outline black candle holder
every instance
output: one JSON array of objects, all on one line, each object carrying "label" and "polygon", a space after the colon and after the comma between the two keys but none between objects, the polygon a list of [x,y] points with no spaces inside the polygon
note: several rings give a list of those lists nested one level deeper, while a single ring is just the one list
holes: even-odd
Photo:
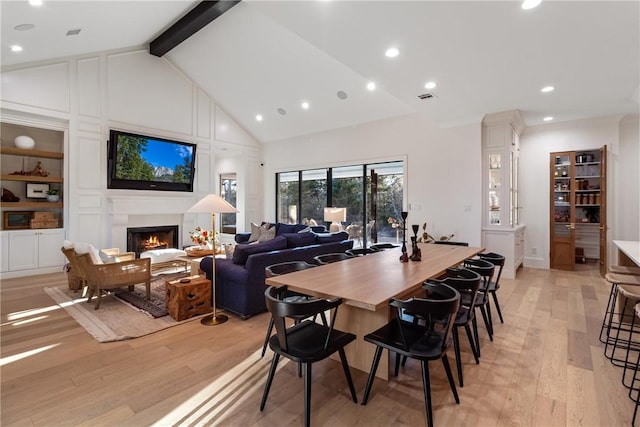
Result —
[{"label": "black candle holder", "polygon": [[401,214],[403,222],[402,224],[403,234],[403,241],[401,251],[402,249],[402,254],[400,257],[400,262],[408,262],[408,259],[406,243],[406,220],[408,216],[408,212],[404,211]]},{"label": "black candle holder", "polygon": [[417,234],[419,229],[419,225],[412,225],[412,229],[415,235],[411,237],[412,247],[412,255],[410,256],[410,260],[415,261],[421,261],[421,250],[418,246],[417,239]]}]

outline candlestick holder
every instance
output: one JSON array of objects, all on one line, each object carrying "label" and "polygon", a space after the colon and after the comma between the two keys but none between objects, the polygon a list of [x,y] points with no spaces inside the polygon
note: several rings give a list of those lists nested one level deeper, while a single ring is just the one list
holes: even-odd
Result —
[{"label": "candlestick holder", "polygon": [[412,247],[412,255],[410,256],[410,260],[415,261],[421,261],[421,250],[418,246],[417,239],[417,234],[419,229],[419,225],[412,225],[412,229],[415,235],[411,237]]},{"label": "candlestick holder", "polygon": [[404,211],[401,214],[403,222],[402,224],[403,234],[403,241],[401,251],[402,249],[402,254],[400,257],[400,262],[408,262],[408,259],[406,243],[406,220],[408,216],[408,212]]}]

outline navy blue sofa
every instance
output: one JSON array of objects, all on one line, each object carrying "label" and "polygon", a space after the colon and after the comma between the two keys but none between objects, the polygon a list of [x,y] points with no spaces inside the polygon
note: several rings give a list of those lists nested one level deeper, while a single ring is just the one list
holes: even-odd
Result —
[{"label": "navy blue sofa", "polygon": [[[329,253],[344,252],[353,247],[353,241],[348,239],[348,233],[344,232],[332,233],[322,233],[307,232],[303,233],[283,233],[266,242],[251,244],[238,244],[235,249],[233,259],[215,259],[215,277],[216,305],[234,313],[245,319],[253,315],[266,311],[266,307],[264,293],[267,287],[265,283],[265,267],[278,263],[292,261],[303,261],[314,263],[313,258],[318,255]],[[213,257],[208,256],[201,261],[200,267],[208,279],[212,280]]]}]

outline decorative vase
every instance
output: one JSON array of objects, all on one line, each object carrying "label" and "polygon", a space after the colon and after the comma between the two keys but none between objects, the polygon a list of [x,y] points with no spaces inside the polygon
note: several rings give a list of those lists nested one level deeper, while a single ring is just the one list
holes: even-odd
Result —
[{"label": "decorative vase", "polygon": [[409,258],[407,254],[406,237],[406,220],[408,216],[408,212],[404,211],[401,214],[403,222],[402,224],[403,234],[403,241],[401,251],[402,249],[402,254],[400,257],[400,262],[408,262]]},{"label": "decorative vase", "polygon": [[28,136],[22,135],[21,136],[17,136],[14,140],[14,144],[17,148],[24,149],[32,149],[35,147],[35,143],[34,139]]},{"label": "decorative vase", "polygon": [[47,195],[47,201],[50,202],[58,202],[60,198],[60,196],[56,194],[57,195]]}]

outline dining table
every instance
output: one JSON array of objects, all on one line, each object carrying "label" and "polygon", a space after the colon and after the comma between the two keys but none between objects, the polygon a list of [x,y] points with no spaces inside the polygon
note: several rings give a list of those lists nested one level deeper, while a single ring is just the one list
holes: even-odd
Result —
[{"label": "dining table", "polygon": [[[421,285],[428,279],[442,277],[448,268],[460,265],[465,259],[473,257],[485,249],[480,247],[418,243],[421,253],[421,261],[400,262],[402,253],[400,247],[385,250],[283,275],[266,278],[266,284],[273,286],[286,286],[293,291],[320,298],[342,298],[343,302],[339,307],[335,325],[336,329],[356,334],[357,339],[345,348],[350,367],[369,373],[376,346],[364,341],[363,337],[389,322],[396,315],[389,305],[391,298],[404,299],[412,297],[424,297],[425,293]],[[377,373],[378,377],[388,380],[391,367],[387,352],[384,352]]]}]

